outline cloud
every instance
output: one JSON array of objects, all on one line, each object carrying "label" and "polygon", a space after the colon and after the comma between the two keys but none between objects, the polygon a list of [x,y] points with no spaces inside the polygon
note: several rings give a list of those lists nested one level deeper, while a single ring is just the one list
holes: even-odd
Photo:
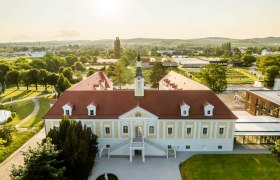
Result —
[{"label": "cloud", "polygon": [[56,37],[69,38],[78,37],[82,34],[78,31],[74,30],[62,30],[58,35],[57,33]]}]

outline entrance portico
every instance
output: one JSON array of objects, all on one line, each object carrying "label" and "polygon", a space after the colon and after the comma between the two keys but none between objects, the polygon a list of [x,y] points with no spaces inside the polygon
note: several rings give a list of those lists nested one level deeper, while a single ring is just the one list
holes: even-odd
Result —
[{"label": "entrance portico", "polygon": [[140,152],[141,150],[142,160],[144,163],[145,161],[145,146],[144,137],[139,137],[137,138],[133,138],[131,139],[130,148],[130,162],[132,162],[132,157],[135,156],[135,151],[139,150]]}]

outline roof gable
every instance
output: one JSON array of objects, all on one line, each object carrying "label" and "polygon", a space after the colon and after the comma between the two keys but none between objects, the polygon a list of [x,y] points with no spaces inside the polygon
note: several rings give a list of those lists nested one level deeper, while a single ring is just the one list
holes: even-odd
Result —
[{"label": "roof gable", "polygon": [[158,116],[155,115],[142,108],[138,106],[134,108],[125,113],[120,116],[119,115],[119,119],[129,119],[133,118],[140,119],[158,119]]}]

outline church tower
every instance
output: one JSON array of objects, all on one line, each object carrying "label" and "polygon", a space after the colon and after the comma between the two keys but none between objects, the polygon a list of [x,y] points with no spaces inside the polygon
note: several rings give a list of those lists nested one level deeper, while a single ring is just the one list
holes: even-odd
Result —
[{"label": "church tower", "polygon": [[138,53],[136,63],[136,74],[134,78],[134,82],[135,96],[144,96],[144,76],[142,74],[142,69],[141,58],[139,52]]}]

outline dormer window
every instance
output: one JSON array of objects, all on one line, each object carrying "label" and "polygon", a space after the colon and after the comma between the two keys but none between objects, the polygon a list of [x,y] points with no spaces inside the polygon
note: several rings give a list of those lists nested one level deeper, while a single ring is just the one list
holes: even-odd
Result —
[{"label": "dormer window", "polygon": [[181,116],[189,116],[189,112],[190,106],[188,105],[183,101],[180,105],[181,112]]},{"label": "dormer window", "polygon": [[91,116],[95,116],[96,114],[96,109],[97,105],[93,102],[87,106],[88,111],[88,115]]},{"label": "dormer window", "polygon": [[207,116],[213,116],[213,114],[214,106],[207,102],[206,101],[203,105],[204,109],[204,115]]},{"label": "dormer window", "polygon": [[64,113],[63,114],[67,116],[71,116],[72,115],[72,111],[74,106],[71,102],[66,103],[63,107],[62,106]]}]

